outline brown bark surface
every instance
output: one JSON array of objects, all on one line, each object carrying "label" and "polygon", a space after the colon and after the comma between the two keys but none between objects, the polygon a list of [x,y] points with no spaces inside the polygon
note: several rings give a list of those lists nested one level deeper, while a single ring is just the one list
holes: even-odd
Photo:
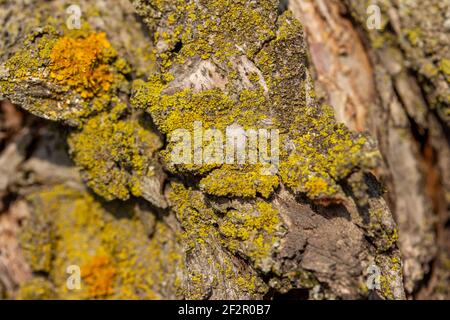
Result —
[{"label": "brown bark surface", "polygon": [[[312,59],[316,72],[317,85],[323,90],[325,99],[335,108],[338,119],[356,130],[367,130],[377,137],[384,161],[377,174],[388,187],[387,200],[399,226],[399,245],[404,261],[404,274],[405,288],[409,297],[428,298],[448,298],[448,270],[445,265],[448,260],[449,174],[448,120],[441,110],[448,110],[448,101],[436,103],[437,88],[445,88],[442,92],[448,92],[448,83],[442,75],[428,74],[423,70],[428,65],[438,68],[439,61],[449,55],[449,35],[445,28],[449,3],[440,1],[412,1],[402,5],[401,1],[378,2],[382,9],[382,31],[368,30],[366,24],[367,15],[365,6],[357,2],[319,1],[291,1],[290,6],[295,16],[304,22]],[[412,25],[421,30],[418,39],[411,40]],[[430,38],[438,40],[431,45]]]}]

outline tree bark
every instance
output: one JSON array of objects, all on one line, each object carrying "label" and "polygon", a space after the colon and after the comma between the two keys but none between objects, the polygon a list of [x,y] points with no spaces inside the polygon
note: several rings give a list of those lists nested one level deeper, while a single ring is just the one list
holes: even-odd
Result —
[{"label": "tree bark", "polygon": [[378,139],[384,162],[377,175],[388,186],[387,200],[399,226],[399,247],[403,257],[405,289],[409,297],[436,298],[448,298],[448,268],[444,266],[448,258],[448,227],[445,227],[449,216],[448,197],[449,191],[448,98],[436,96],[448,94],[448,74],[438,68],[440,64],[448,55],[450,39],[445,26],[448,20],[448,14],[440,14],[449,10],[449,3],[444,1],[408,2],[395,1],[391,3],[378,1],[382,14],[382,30],[369,30],[366,22],[369,17],[366,6],[350,1],[291,1],[290,5],[294,15],[304,23],[316,72],[317,84],[324,91],[324,98],[334,107],[339,120],[355,130],[367,130]]},{"label": "tree bark", "polygon": [[[385,45],[376,44],[375,35],[365,29],[365,7],[349,1],[216,1],[77,1],[82,11],[80,30],[68,30],[66,9],[71,1],[0,1],[0,19],[6,30],[0,45],[0,98],[2,102],[0,172],[1,217],[0,228],[0,295],[16,298],[247,299],[340,299],[448,297],[448,197],[449,193],[448,104],[448,79],[436,58],[429,60],[440,71],[427,76],[421,67],[434,48],[436,57],[448,56],[448,37],[443,30],[435,47],[426,47],[427,30],[415,38],[416,46],[405,44],[403,28],[410,28],[418,17],[405,15],[399,5],[382,3],[384,28],[380,35],[390,40]],[[265,163],[173,163],[170,157],[177,145],[174,138],[181,129],[195,137],[197,124],[224,132],[233,125],[255,130],[278,130],[280,134],[280,164],[269,175],[261,173]],[[79,266],[82,275],[81,288],[73,290],[67,284],[69,266]],[[191,157],[205,146],[202,142],[191,150]],[[424,15],[435,11],[426,7],[417,9]],[[26,111],[19,113],[7,100]]]}]

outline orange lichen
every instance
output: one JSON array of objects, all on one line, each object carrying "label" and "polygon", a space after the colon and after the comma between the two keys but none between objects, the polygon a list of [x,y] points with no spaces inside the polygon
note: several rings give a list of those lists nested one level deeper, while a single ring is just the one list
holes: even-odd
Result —
[{"label": "orange lichen", "polygon": [[60,84],[68,86],[75,90],[84,98],[92,97],[107,92],[110,88],[113,81],[113,74],[109,67],[110,60],[116,56],[116,53],[107,39],[105,33],[91,33],[85,37],[75,38],[65,36],[59,39],[55,44],[50,54],[51,63],[49,67],[51,77]]},{"label": "orange lichen", "polygon": [[82,267],[82,277],[84,281],[88,286],[88,290],[89,294],[92,298],[99,298],[107,296],[113,294],[113,286],[116,273],[116,268],[112,264],[110,260],[107,256],[103,255],[99,255],[94,257],[93,257],[91,261],[86,264]]}]

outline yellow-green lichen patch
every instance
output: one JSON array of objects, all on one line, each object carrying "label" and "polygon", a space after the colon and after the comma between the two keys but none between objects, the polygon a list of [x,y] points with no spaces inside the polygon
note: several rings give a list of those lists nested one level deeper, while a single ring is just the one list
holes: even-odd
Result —
[{"label": "yellow-green lichen patch", "polygon": [[176,183],[171,184],[172,189],[168,196],[169,200],[173,205],[173,209],[175,212],[183,230],[182,237],[190,250],[195,249],[197,246],[205,243],[207,238],[212,237],[217,235],[217,231],[213,226],[217,221],[218,217],[214,213],[214,212],[205,202],[204,195],[200,192],[185,188],[183,185]]},{"label": "yellow-green lichen patch", "polygon": [[396,225],[386,225],[384,222],[385,208],[369,208],[369,217],[370,219],[368,231],[368,236],[373,239],[377,248],[380,252],[384,252],[394,247],[398,240],[398,233]]},{"label": "yellow-green lichen patch", "polygon": [[[264,42],[274,36],[274,24],[276,16],[277,1],[266,0],[255,3],[239,0],[235,1],[217,0],[196,2],[181,0],[174,1],[152,1],[151,9],[160,8],[157,12],[163,14],[159,22],[160,28],[155,34],[155,42],[163,43],[166,49],[159,53],[158,57],[162,68],[167,69],[172,66],[174,60],[181,63],[195,55],[203,59],[213,58],[224,61],[227,57],[241,53],[252,56]],[[174,53],[173,49],[181,43],[181,51]],[[154,21],[147,21],[154,28]]]},{"label": "yellow-green lichen patch", "polygon": [[72,31],[58,32],[56,28],[49,25],[38,31],[31,33],[24,41],[24,46],[8,59],[5,64],[6,74],[0,77],[0,91],[6,95],[9,99],[36,115],[53,120],[64,121],[70,124],[79,126],[85,118],[108,107],[111,100],[118,92],[128,90],[128,82],[125,78],[125,74],[129,73],[131,69],[127,66],[127,62],[119,57],[103,32],[91,32],[85,28],[76,32]]},{"label": "yellow-green lichen patch", "polygon": [[216,262],[213,266],[218,269],[221,275],[224,275],[228,282],[232,283],[241,291],[247,295],[243,297],[252,298],[264,295],[268,291],[268,287],[266,283],[259,277],[257,275],[253,270],[248,270],[236,272],[236,266],[232,264],[232,259],[227,259],[222,261],[220,264]]},{"label": "yellow-green lichen patch", "polygon": [[380,278],[380,283],[381,289],[385,298],[391,300],[395,299],[394,298],[389,280],[390,279],[385,276],[381,275]]},{"label": "yellow-green lichen patch", "polygon": [[10,79],[24,80],[33,77],[38,77],[42,76],[43,70],[48,62],[50,53],[55,44],[57,33],[53,27],[48,26],[43,29],[41,33],[38,32],[32,33],[24,39],[24,47],[19,50],[6,61],[5,66],[8,71]]},{"label": "yellow-green lichen patch", "polygon": [[379,279],[380,283],[380,287],[382,296],[386,299],[393,300],[397,295],[396,291],[399,283],[402,283],[403,279],[401,279],[401,271],[403,267],[400,256],[398,252],[393,252],[390,257],[382,256],[377,256],[375,260],[377,265],[380,266],[381,272]]},{"label": "yellow-green lichen patch", "polygon": [[[254,130],[255,134],[260,129],[270,130],[276,126],[272,123],[267,125],[267,117],[264,112],[268,107],[268,102],[263,93],[262,89],[252,90],[241,90],[237,102],[228,94],[220,89],[213,89],[196,92],[186,89],[170,95],[164,93],[169,84],[157,77],[152,77],[148,83],[136,82],[134,86],[134,94],[132,103],[145,109],[150,112],[155,122],[163,133],[167,135],[168,144],[161,154],[167,168],[173,172],[191,173],[197,175],[208,173],[207,177],[203,179],[201,184],[204,191],[209,194],[221,196],[229,195],[236,196],[255,197],[257,192],[267,198],[279,184],[277,175],[265,176],[263,172],[265,165],[259,163],[257,156],[253,164],[247,162],[245,171],[239,163],[225,165],[227,142],[230,147],[227,134],[229,130],[241,130],[246,144],[250,147],[249,130]],[[188,146],[188,154],[185,162],[173,160],[174,149],[181,144],[183,147],[187,140]],[[206,149],[218,146],[220,153],[216,161],[208,161],[206,155]],[[254,145],[256,156],[262,143],[259,139]],[[196,150],[201,149],[200,157],[196,155]],[[262,150],[270,154],[276,150]],[[236,183],[240,183],[240,187],[236,188]],[[248,154],[248,148],[243,151]],[[215,152],[211,152],[214,158]],[[238,180],[235,179],[242,174]]]},{"label": "yellow-green lichen patch", "polygon": [[15,297],[18,300],[52,300],[56,298],[56,293],[52,283],[41,277],[36,277],[27,281],[21,285]]},{"label": "yellow-green lichen patch", "polygon": [[[363,136],[352,133],[342,125],[337,124],[331,108],[315,103],[311,82],[307,80],[306,55],[302,27],[289,13],[285,13],[277,19],[277,27],[267,43],[254,56],[254,65],[262,72],[263,80],[254,72],[247,75],[252,88],[242,86],[232,60],[243,54],[234,52],[225,58],[223,63],[220,59],[214,63],[235,73],[224,88],[208,88],[201,90],[180,86],[179,81],[169,73],[151,76],[147,83],[140,81],[135,82],[132,103],[150,113],[159,129],[167,136],[168,143],[165,150],[161,153],[168,169],[173,172],[201,176],[200,188],[208,194],[220,196],[254,197],[258,195],[268,198],[277,187],[279,179],[293,191],[305,193],[312,199],[334,198],[342,191],[338,183],[346,178],[354,171],[371,169],[379,155]],[[200,124],[202,132],[216,129],[223,137],[221,142],[224,146],[226,130],[232,126],[240,126],[244,130],[278,130],[282,139],[276,147],[280,153],[279,172],[267,177],[261,174],[261,163],[237,163],[224,165],[224,161],[220,162],[206,163],[196,157],[200,148],[200,154],[212,141],[196,137],[196,124]],[[180,143],[189,145],[186,161],[178,163],[172,162],[173,150],[179,150]],[[175,65],[184,64],[174,57],[166,58]],[[189,139],[179,138],[180,129]],[[285,90],[294,87],[300,90]],[[275,150],[264,150],[269,154]],[[211,37],[212,43],[218,39]],[[279,55],[287,58],[278,59]]]},{"label": "yellow-green lichen patch", "polygon": [[218,196],[227,196],[231,195],[236,197],[253,198],[258,194],[266,198],[268,198],[275,190],[279,184],[279,179],[277,175],[265,175],[261,174],[262,167],[247,171],[244,169],[239,170],[223,167],[213,171],[205,178],[200,181],[200,188],[208,194]]},{"label": "yellow-green lichen patch", "polygon": [[[186,261],[201,259],[207,264],[210,271],[206,277],[195,269],[191,270],[188,261],[186,266],[189,271],[186,278],[183,291],[186,298],[191,299],[205,298],[208,294],[208,287],[222,291],[224,283],[234,283],[238,289],[245,293],[244,297],[253,298],[259,296],[267,291],[267,287],[252,268],[245,268],[240,264],[236,264],[236,258],[232,256],[237,253],[237,247],[233,246],[234,250],[222,250],[222,244],[232,248],[232,241],[240,242],[239,238],[225,237],[219,233],[221,219],[208,203],[203,193],[185,187],[178,183],[172,183],[168,197],[177,218],[182,228],[179,236],[186,249]],[[234,221],[227,222],[230,229],[234,227],[240,230],[247,227],[249,235],[245,244],[249,246],[250,251],[242,250],[242,254],[251,254],[254,260],[256,268],[261,266],[256,263],[261,263],[262,259],[267,258],[270,254],[276,231],[277,225],[276,211],[268,204],[261,202],[257,207],[261,214],[254,213],[249,209],[247,223],[243,226],[239,225],[233,226]],[[251,214],[260,216],[256,223],[260,225],[252,229],[251,220]],[[259,231],[261,236],[256,245],[250,244],[251,238],[256,237]],[[240,296],[228,296],[229,292],[223,292],[225,296],[232,298],[242,297],[242,292]],[[199,267],[194,264],[194,268]]]},{"label": "yellow-green lichen patch", "polygon": [[450,79],[450,59],[442,59],[440,62],[440,69],[447,77],[447,79]]},{"label": "yellow-green lichen patch", "polygon": [[169,81],[160,76],[152,76],[146,84],[141,81],[134,82],[134,93],[132,101],[133,105],[144,108],[151,114],[161,131],[167,135],[178,129],[192,130],[195,121],[201,122],[204,130],[213,128],[219,130],[224,134],[227,127],[235,123],[245,128],[258,126],[262,126],[262,121],[268,117],[262,112],[268,108],[268,101],[264,96],[262,90],[244,90],[238,93],[238,97],[237,102],[230,94],[218,88],[195,92],[187,88],[172,94],[166,93],[173,78],[169,78]]},{"label": "yellow-green lichen patch", "polygon": [[233,210],[228,211],[226,215],[219,225],[219,231],[223,237],[225,246],[234,253],[239,252],[254,261],[256,265],[266,269],[263,265],[265,260],[269,258],[276,242],[281,233],[281,223],[278,210],[273,207],[272,205],[261,200],[257,200],[255,204],[241,211]]},{"label": "yellow-green lichen patch", "polygon": [[[116,297],[122,299],[136,299],[141,295],[146,299],[173,298],[180,298],[181,281],[185,271],[184,253],[177,241],[176,235],[163,222],[157,222],[152,238],[148,241],[140,223],[134,222],[108,227],[111,231],[110,235],[113,236],[109,242],[108,246],[112,252],[117,255],[116,259],[119,266],[117,275],[119,279],[120,291],[116,293]],[[136,237],[135,232],[138,232],[137,243],[130,243],[128,238]],[[133,224],[137,227],[130,228]]]},{"label": "yellow-green lichen patch", "polygon": [[[262,71],[269,88],[269,93],[275,115],[281,131],[281,154],[279,174],[283,183],[293,191],[304,193],[311,199],[318,200],[336,198],[342,191],[339,185],[340,180],[344,180],[354,171],[367,170],[373,167],[380,155],[365,137],[351,132],[343,125],[336,122],[332,109],[315,101],[312,83],[309,79],[305,66],[306,56],[305,49],[301,44],[304,40],[301,26],[298,21],[292,19],[291,14],[287,13],[278,18],[279,27],[275,39],[266,45],[257,55],[255,59],[256,64]],[[300,90],[285,90],[294,87]],[[284,59],[277,59],[278,56],[287,57]]]},{"label": "yellow-green lichen patch", "polygon": [[[47,228],[47,233],[51,229],[54,236],[50,239],[51,255],[51,269],[47,280],[55,287],[55,297],[62,299],[153,299],[162,297],[175,298],[177,278],[183,269],[181,250],[174,241],[174,236],[166,226],[161,223],[156,223],[154,234],[150,239],[135,207],[120,205],[117,210],[108,211],[89,194],[60,186],[28,196],[33,209],[31,220],[25,225],[24,234]],[[69,275],[66,271],[68,266],[79,266],[81,273],[81,288],[72,290],[66,286]],[[32,239],[30,244],[22,243],[27,258],[31,255],[42,255],[43,253],[33,249],[29,245],[35,246]],[[45,223],[36,219],[44,213],[49,218]]]},{"label": "yellow-green lichen patch", "polygon": [[126,109],[125,105],[119,103],[110,114],[101,114],[88,120],[81,130],[72,134],[68,140],[75,163],[82,168],[88,185],[98,194],[109,200],[116,198],[124,200],[128,199],[131,194],[137,196],[141,196],[140,178],[154,175],[152,164],[156,151],[161,147],[161,143],[157,135],[153,133],[138,120],[130,119],[120,119],[120,115]]},{"label": "yellow-green lichen patch", "polygon": [[414,46],[418,45],[419,41],[421,37],[421,29],[419,28],[413,28],[415,29],[405,30],[409,42]]},{"label": "yellow-green lichen patch", "polygon": [[291,129],[297,130],[299,136],[291,142],[293,150],[287,154],[287,161],[281,163],[281,176],[284,183],[295,191],[306,193],[311,199],[331,198],[341,191],[338,181],[346,179],[354,170],[373,166],[379,156],[378,152],[367,150],[367,141],[365,137],[353,134],[341,124],[337,124],[331,111],[323,106],[321,111],[306,109],[304,113],[298,115],[294,122],[297,126]]}]

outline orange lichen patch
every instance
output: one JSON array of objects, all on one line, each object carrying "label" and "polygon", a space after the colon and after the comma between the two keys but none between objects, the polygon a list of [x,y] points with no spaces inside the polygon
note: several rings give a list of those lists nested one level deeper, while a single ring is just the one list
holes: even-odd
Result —
[{"label": "orange lichen patch", "polygon": [[99,255],[92,258],[93,259],[82,267],[82,277],[84,281],[88,286],[89,297],[90,296],[94,298],[101,298],[113,294],[113,286],[116,273],[116,269],[108,257],[103,255]]},{"label": "orange lichen patch", "polygon": [[116,57],[116,53],[107,39],[105,33],[90,33],[87,37],[74,38],[66,36],[59,39],[55,44],[50,54],[51,63],[49,67],[50,71],[50,76],[60,84],[69,86],[74,89],[84,98],[92,97],[107,92],[110,88],[113,81],[113,74],[110,68],[109,64],[112,58]]}]

